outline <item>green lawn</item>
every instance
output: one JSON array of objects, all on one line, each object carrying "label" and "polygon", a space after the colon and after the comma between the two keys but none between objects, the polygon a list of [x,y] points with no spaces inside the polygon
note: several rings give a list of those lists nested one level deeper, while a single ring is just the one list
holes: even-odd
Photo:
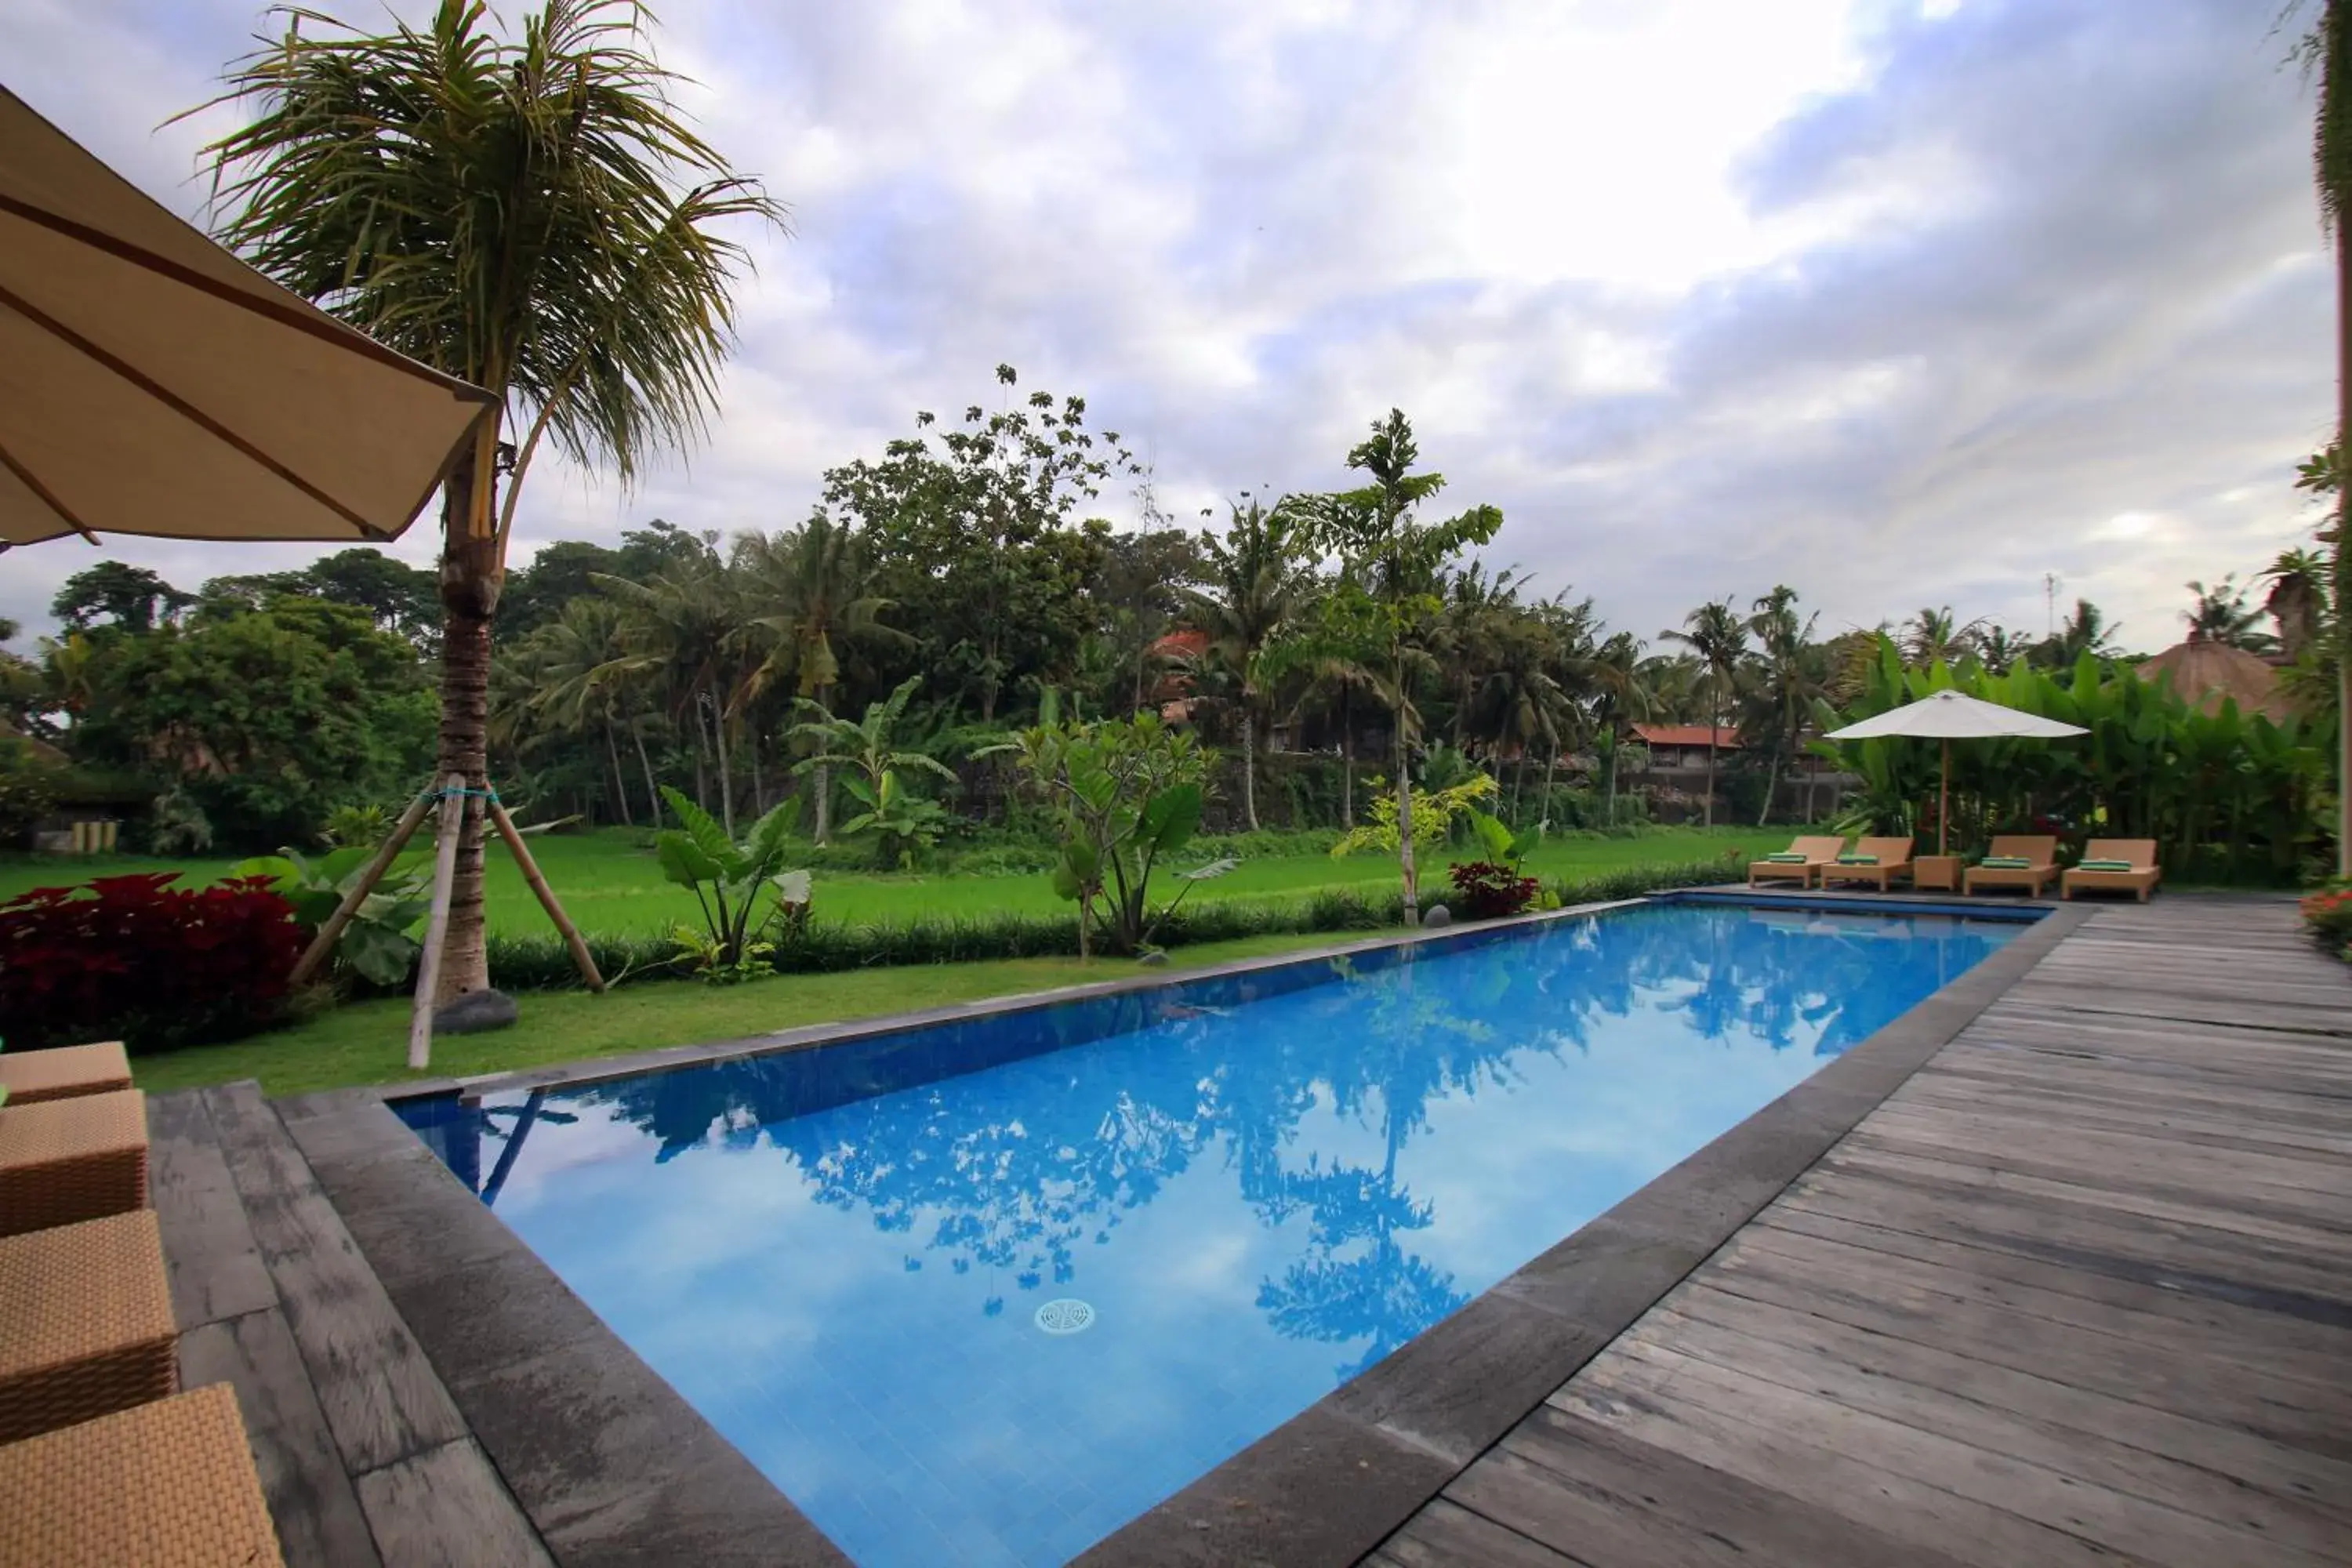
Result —
[{"label": "green lawn", "polygon": [[[734,988],[713,988],[683,982],[625,986],[601,997],[570,992],[525,994],[522,1022],[512,1029],[436,1042],[435,1074],[467,1075],[710,1040],[1065,985],[1136,973],[1132,961],[1042,958],[779,976]],[[299,1025],[236,1043],[138,1058],[139,1083],[156,1091],[257,1077],[272,1095],[403,1079],[407,1004],[394,998],[350,1004]],[[537,839],[533,850],[578,924],[589,931],[648,931],[694,915],[690,895],[662,881],[655,858],[625,831]],[[895,875],[821,870],[815,879],[819,920],[888,922],[926,915],[1065,911],[1043,875]],[[1645,865],[1684,864],[1734,853],[1742,859],[1787,842],[1786,829],[1666,830],[1634,839],[1557,839],[1529,858],[1529,869],[1549,879],[1581,879]],[[1196,893],[1199,898],[1297,897],[1319,889],[1388,884],[1397,875],[1392,858],[1370,854],[1339,860],[1315,854],[1255,858]],[[236,862],[226,858],[174,862],[133,857],[37,860],[20,857],[0,861],[0,899],[37,887],[137,871],[178,870],[193,883],[225,876]],[[491,846],[488,900],[492,927],[511,931],[544,931],[544,919],[502,846]],[[1169,970],[1328,943],[1346,937],[1287,934],[1179,948]],[[1442,870],[1429,868],[1424,887],[1443,889]]]},{"label": "green lawn", "polygon": [[[432,1075],[465,1076],[713,1040],[1129,976],[1139,972],[1132,960],[1066,958],[1001,961],[778,976],[723,989],[682,982],[625,987],[597,997],[583,992],[529,993],[520,996],[521,1020],[506,1031],[436,1039]],[[138,1086],[154,1093],[254,1077],[271,1096],[404,1079],[409,1004],[401,998],[347,1004],[305,1024],[233,1043],[133,1058]],[[1257,937],[1181,949],[1161,974],[1220,962],[1358,940],[1363,933]]]},{"label": "green lawn", "polygon": [[[635,847],[636,836],[618,829],[534,839],[533,852],[575,922],[586,931],[658,931],[696,913],[690,894],[664,881],[651,851]],[[885,874],[820,869],[815,876],[815,910],[818,919],[858,922],[899,921],[920,915],[982,915],[1013,911],[1055,913],[1063,909],[1044,875]],[[1529,872],[1549,879],[1593,876],[1645,865],[1681,864],[1737,851],[1743,858],[1787,844],[1790,829],[1667,829],[1634,839],[1556,839],[1528,858]],[[1335,860],[1323,854],[1248,859],[1232,874],[1199,887],[1195,900],[1304,895],[1323,889],[1380,884],[1395,878],[1393,860],[1373,853]],[[0,858],[0,900],[34,888],[131,872],[176,870],[193,884],[223,877],[236,862],[226,858],[175,861],[127,856],[99,858]],[[546,930],[544,917],[501,844],[489,846],[486,900],[493,929],[517,932]],[[1425,879],[1443,889],[1442,874],[1433,870]]]}]

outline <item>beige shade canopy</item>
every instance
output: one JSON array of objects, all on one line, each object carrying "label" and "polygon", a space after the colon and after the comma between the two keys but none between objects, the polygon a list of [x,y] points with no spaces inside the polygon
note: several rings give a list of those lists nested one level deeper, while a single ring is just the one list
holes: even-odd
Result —
[{"label": "beige shade canopy", "polygon": [[0,545],[105,533],[244,541],[383,541],[400,533],[429,500],[489,395],[395,353],[266,278],[153,201],[0,87]]}]

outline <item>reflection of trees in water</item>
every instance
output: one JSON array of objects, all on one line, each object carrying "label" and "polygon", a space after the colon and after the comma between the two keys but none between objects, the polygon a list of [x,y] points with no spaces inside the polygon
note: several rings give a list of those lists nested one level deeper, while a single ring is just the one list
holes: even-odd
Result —
[{"label": "reflection of trees in water", "polygon": [[[1435,1216],[1399,1179],[1400,1157],[1440,1100],[1508,1085],[1522,1054],[1584,1050],[1598,1019],[1664,1005],[1711,1037],[1743,1030],[1785,1049],[1801,1026],[1822,1030],[1819,1050],[1831,1054],[1887,1021],[1889,965],[1905,970],[1915,997],[1958,963],[1937,944],[1827,934],[1730,910],[1710,912],[1700,938],[1686,915],[1640,913],[1563,923],[1531,938],[1459,949],[1444,958],[1397,963],[1292,994],[1279,1039],[1256,1031],[1213,1044],[1208,1016],[1163,997],[1134,1023],[1157,1019],[1151,1072],[1115,1055],[1039,1058],[1064,1071],[1033,1102],[984,1112],[943,1082],[889,1094],[856,1087],[856,1053],[777,1057],[618,1082],[583,1091],[658,1142],[660,1160],[713,1142],[741,1147],[763,1137],[790,1154],[820,1204],[870,1214],[877,1230],[908,1236],[909,1270],[940,1258],[957,1273],[986,1269],[1027,1290],[1073,1279],[1080,1247],[1108,1243],[1113,1231],[1213,1147],[1221,1150],[1244,1199],[1268,1226],[1305,1219],[1306,1247],[1280,1279],[1262,1281],[1256,1304],[1285,1336],[1366,1346],[1349,1376],[1462,1305],[1467,1298],[1410,1247]],[[1380,1135],[1377,1161],[1294,1154],[1309,1118],[1328,1115]],[[1056,1031],[1100,1028],[1069,1011],[1029,1018]]]}]

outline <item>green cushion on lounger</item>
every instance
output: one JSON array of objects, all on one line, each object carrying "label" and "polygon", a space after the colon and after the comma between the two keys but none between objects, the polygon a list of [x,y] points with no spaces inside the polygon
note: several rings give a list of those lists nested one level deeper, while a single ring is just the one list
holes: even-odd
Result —
[{"label": "green cushion on lounger", "polygon": [[1762,858],[1765,862],[1776,864],[1809,864],[1809,857],[1801,852],[1771,852]]},{"label": "green cushion on lounger", "polygon": [[1838,858],[1838,864],[1848,866],[1876,866],[1879,862],[1879,857],[1874,854],[1867,855],[1858,854],[1841,854]]},{"label": "green cushion on lounger", "polygon": [[2008,869],[2031,869],[2032,863],[2025,858],[2006,856],[1999,857],[1988,856],[1979,862],[1980,866],[1985,868]]},{"label": "green cushion on lounger", "polygon": [[2105,858],[2083,859],[2077,868],[2082,870],[2098,872],[2128,873],[2140,868],[2129,860]]}]

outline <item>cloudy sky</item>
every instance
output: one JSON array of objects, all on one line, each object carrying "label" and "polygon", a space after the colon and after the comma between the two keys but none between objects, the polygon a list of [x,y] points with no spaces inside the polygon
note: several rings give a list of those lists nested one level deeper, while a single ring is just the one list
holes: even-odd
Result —
[{"label": "cloudy sky", "polygon": [[[760,258],[712,440],[631,490],[541,461],[521,502],[519,552],[560,537],[605,538],[657,515],[699,530],[786,526],[807,513],[824,467],[878,449],[921,409],[993,401],[1000,361],[1034,386],[1077,392],[1156,467],[1161,502],[1183,519],[1242,489],[1337,489],[1344,450],[1391,404],[1410,413],[1453,500],[1504,508],[1494,559],[1597,598],[1608,621],[1652,637],[1703,598],[1796,584],[1832,630],[1943,604],[2040,633],[2046,573],[2105,605],[2137,647],[2177,640],[2186,578],[2252,574],[2309,527],[2290,480],[2332,420],[2331,280],[2306,173],[2310,98],[2266,0],[666,0],[656,43],[711,141],[793,208],[791,237],[749,235]],[[227,114],[166,127],[268,23],[255,0],[8,0],[6,84],[178,211],[201,215],[194,151]],[[66,541],[11,553],[0,569],[0,612],[39,626],[55,584],[93,552]],[[179,581],[296,563],[315,551],[109,544]],[[383,16],[376,3],[320,4],[358,22]],[[1133,497],[1106,494],[1104,514],[1131,519]],[[429,527],[399,548],[428,560]]]}]

